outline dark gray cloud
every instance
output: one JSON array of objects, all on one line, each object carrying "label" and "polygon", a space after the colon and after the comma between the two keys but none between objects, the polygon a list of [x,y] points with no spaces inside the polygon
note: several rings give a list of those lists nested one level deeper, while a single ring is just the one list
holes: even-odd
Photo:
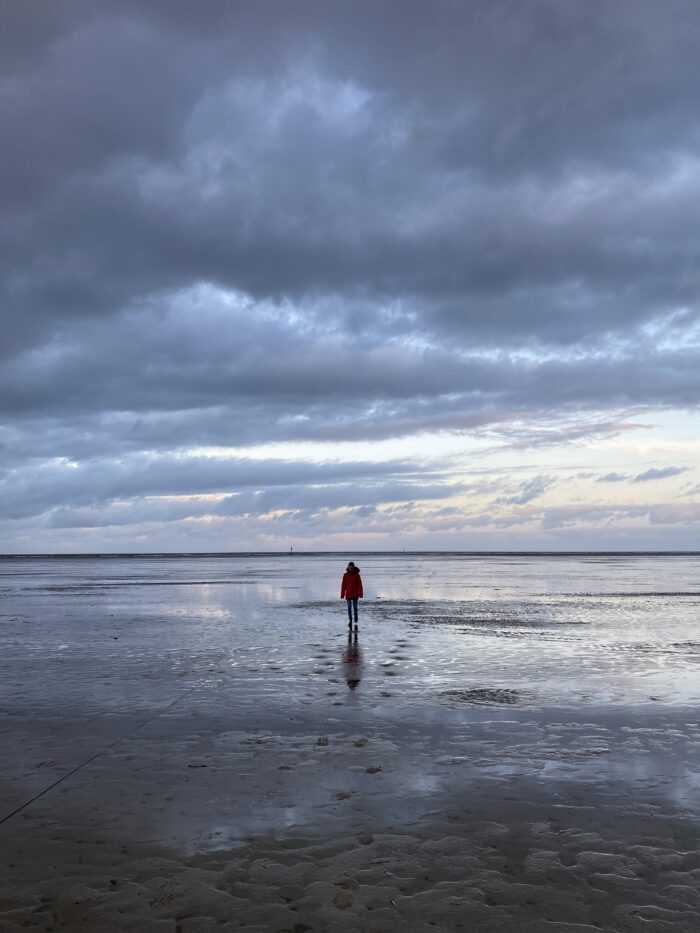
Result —
[{"label": "dark gray cloud", "polygon": [[[318,486],[342,489],[348,481],[390,484],[399,477],[414,476],[424,483],[441,484],[442,475],[408,463],[372,463],[353,461],[345,463],[310,463],[295,461],[233,459],[226,457],[135,454],[118,460],[97,457],[79,462],[63,460],[45,461],[0,473],[0,513],[11,519],[45,513],[57,503],[72,506],[103,506],[149,496],[180,496],[225,493],[247,489],[266,490],[261,502],[276,502],[276,508],[283,507],[280,492],[272,492],[270,487],[284,487],[287,498],[290,488],[294,488],[302,503],[309,490]],[[410,498],[411,489],[418,496],[419,486],[407,484],[405,498]],[[426,488],[424,496],[433,499],[435,492]],[[217,508],[210,506],[209,514],[216,513]],[[201,514],[198,507],[193,514]],[[223,515],[225,507],[219,506]]]},{"label": "dark gray cloud", "polygon": [[[290,522],[327,521],[332,513],[342,511],[344,520],[347,515],[375,514],[377,505],[397,502],[411,505],[454,496],[463,491],[463,485],[436,482],[436,477],[425,478],[423,484],[386,480],[379,474],[373,483],[367,483],[361,478],[352,482],[310,486],[303,483],[241,492],[215,500],[189,495],[184,499],[132,497],[128,500],[109,501],[91,505],[65,506],[50,509],[46,520],[51,528],[93,528],[141,524],[147,522],[167,523],[200,518],[241,518],[262,520],[283,516]],[[258,479],[264,486],[266,479],[263,470]]]},{"label": "dark gray cloud", "polygon": [[670,466],[661,468],[651,468],[635,476],[632,482],[639,483],[663,479],[675,476],[687,471],[687,467],[676,467]]},{"label": "dark gray cloud", "polygon": [[555,482],[553,478],[545,475],[538,475],[520,484],[519,491],[515,494],[499,497],[495,500],[495,504],[500,505],[515,505],[519,506],[524,505],[543,495]]},{"label": "dark gray cloud", "polygon": [[629,474],[622,474],[614,471],[600,476],[596,480],[597,483],[618,483],[630,479]]},{"label": "dark gray cloud", "polygon": [[[246,486],[188,450],[291,441],[373,441],[438,430],[479,435],[511,449],[580,444],[640,429],[639,418],[666,408],[697,409],[700,396],[699,96],[700,8],[691,0],[649,0],[420,3],[269,0],[263,4],[137,0],[6,0],[0,34],[0,305],[4,332],[0,347],[0,499],[6,516],[43,514],[42,509],[97,509],[129,497],[226,492]],[[374,482],[384,483],[389,504],[397,477],[416,466],[394,464],[384,477],[350,463],[338,484],[356,477],[365,500],[345,496],[346,507],[380,506]],[[269,482],[301,503],[315,480]],[[536,485],[503,493],[502,501],[524,506]],[[263,496],[266,472],[260,467],[256,496]]]}]

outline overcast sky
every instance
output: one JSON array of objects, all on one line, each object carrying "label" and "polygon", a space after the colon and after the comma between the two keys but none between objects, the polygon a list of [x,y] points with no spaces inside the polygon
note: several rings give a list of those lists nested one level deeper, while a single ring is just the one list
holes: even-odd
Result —
[{"label": "overcast sky", "polygon": [[437,548],[462,549],[695,548],[700,542],[700,315],[700,5],[694,0],[255,0],[0,0],[0,292],[0,551],[7,552]]}]

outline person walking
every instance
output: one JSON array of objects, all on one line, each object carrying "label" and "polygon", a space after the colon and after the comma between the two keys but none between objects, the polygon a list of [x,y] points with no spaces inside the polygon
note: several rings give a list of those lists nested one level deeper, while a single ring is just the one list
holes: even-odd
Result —
[{"label": "person walking", "polygon": [[363,587],[359,568],[350,560],[342,579],[340,599],[346,598],[349,621],[348,626],[352,631],[354,616],[354,621],[355,631],[358,632],[358,599],[363,597]]}]

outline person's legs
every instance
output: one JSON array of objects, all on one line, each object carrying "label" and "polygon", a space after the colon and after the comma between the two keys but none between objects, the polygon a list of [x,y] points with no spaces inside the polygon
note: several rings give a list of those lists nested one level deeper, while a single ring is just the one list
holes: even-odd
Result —
[{"label": "person's legs", "polygon": [[352,600],[354,612],[354,620],[356,626],[358,622],[358,599],[356,598]]},{"label": "person's legs", "polygon": [[349,623],[352,624],[353,619],[352,610],[352,606],[353,600],[349,598],[346,600],[347,604],[347,608],[349,620]]}]

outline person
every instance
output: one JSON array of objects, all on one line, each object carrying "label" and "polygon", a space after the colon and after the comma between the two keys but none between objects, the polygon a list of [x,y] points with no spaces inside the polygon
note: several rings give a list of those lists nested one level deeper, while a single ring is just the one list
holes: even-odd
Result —
[{"label": "person", "polygon": [[352,630],[354,616],[355,631],[358,631],[358,599],[363,597],[363,587],[359,568],[350,560],[342,579],[340,599],[346,598],[349,621],[348,627]]}]

